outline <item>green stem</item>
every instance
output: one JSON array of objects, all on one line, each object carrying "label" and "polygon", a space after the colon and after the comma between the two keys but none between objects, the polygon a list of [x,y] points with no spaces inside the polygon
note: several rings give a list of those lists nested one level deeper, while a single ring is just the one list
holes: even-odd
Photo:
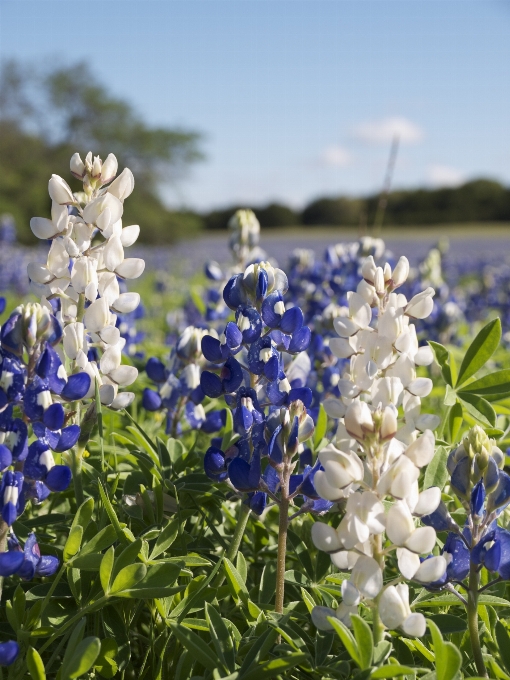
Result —
[{"label": "green stem", "polygon": [[480,576],[475,564],[471,563],[469,577],[469,586],[467,610],[468,627],[473,655],[478,675],[485,678],[489,678],[483,658],[479,634],[478,619],[478,601],[479,595],[478,591],[480,583]]},{"label": "green stem", "polygon": [[53,594],[65,571],[67,567],[67,564],[63,563],[57,575],[51,584],[50,588],[42,603],[40,612],[39,617],[41,617]]},{"label": "green stem", "polygon": [[[229,561],[233,562],[237,556],[247,524],[249,518],[251,514],[251,509],[245,504],[241,502],[240,505],[235,530],[228,547],[225,556]],[[216,577],[211,587],[219,588],[222,584],[225,577],[223,573],[219,572]]]},{"label": "green stem", "polygon": [[[379,611],[379,596],[374,600],[373,617],[372,623],[374,644],[376,645],[383,640],[384,632],[384,626],[381,621]],[[382,543],[382,535],[380,534],[373,537],[373,557],[378,563],[384,575],[385,562]]]},{"label": "green stem", "polygon": [[77,322],[82,322],[83,320],[85,308],[85,294],[81,293],[83,294],[79,294],[79,298],[77,306],[77,313],[76,318]]},{"label": "green stem", "polygon": [[[7,524],[4,520],[0,520],[0,554],[6,552],[8,532],[9,528]],[[2,596],[3,584],[4,578],[0,576],[0,601]]]},{"label": "green stem", "polygon": [[290,469],[286,460],[284,460],[284,468],[281,481],[279,512],[279,522],[278,545],[276,575],[276,588],[275,613],[283,613],[284,601],[285,573],[287,540],[289,509],[290,504],[289,495],[289,487]]},{"label": "green stem", "polygon": [[241,544],[247,523],[251,513],[251,508],[247,505],[241,502],[237,521],[236,528],[225,556],[232,562],[233,562],[237,555],[237,553]]}]

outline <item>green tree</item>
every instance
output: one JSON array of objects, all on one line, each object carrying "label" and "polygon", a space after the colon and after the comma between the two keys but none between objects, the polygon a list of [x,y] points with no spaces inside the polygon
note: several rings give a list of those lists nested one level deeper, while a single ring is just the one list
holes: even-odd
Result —
[{"label": "green tree", "polygon": [[197,215],[168,211],[159,196],[162,186],[184,175],[189,166],[202,158],[199,148],[200,134],[188,130],[149,126],[128,102],[113,96],[94,76],[86,64],[80,63],[70,67],[46,72],[30,69],[11,60],[3,64],[0,76],[0,212],[10,212],[16,217],[21,241],[32,242],[29,224],[31,216],[48,214],[50,202],[44,191],[45,181],[55,172],[69,179],[69,157],[77,150],[84,156],[89,150],[104,158],[111,151],[118,157],[120,167],[131,167],[136,177],[136,198],[125,212],[125,223],[141,223],[141,240],[154,243],[171,241],[182,231],[201,227],[201,220]]}]

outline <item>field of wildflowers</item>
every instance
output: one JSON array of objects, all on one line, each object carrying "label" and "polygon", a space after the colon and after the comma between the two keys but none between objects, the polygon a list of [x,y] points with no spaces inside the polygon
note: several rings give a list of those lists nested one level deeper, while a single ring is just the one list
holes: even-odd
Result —
[{"label": "field of wildflowers", "polygon": [[42,241],[39,249],[19,249],[7,216],[2,220],[0,368],[0,676],[10,680],[91,678],[213,680],[416,678],[431,680],[510,676],[510,477],[506,470],[510,452],[510,264],[502,259],[458,261],[434,247],[419,264],[388,251],[382,239],[369,237],[328,247],[322,259],[307,249],[290,249],[284,262],[261,250],[257,217],[249,210],[238,211],[229,222],[230,263],[207,262],[204,273],[185,263],[170,270],[164,251],[129,257],[141,227],[122,223],[124,200],[136,201],[135,180],[129,169],[118,171],[116,158],[73,155],[69,171],[84,184],[77,194],[56,174],[49,181],[52,214],[31,219],[32,232]]}]

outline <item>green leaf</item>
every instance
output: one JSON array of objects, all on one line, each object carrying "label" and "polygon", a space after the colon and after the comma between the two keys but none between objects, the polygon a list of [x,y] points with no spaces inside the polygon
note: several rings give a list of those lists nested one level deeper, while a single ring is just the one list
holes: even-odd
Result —
[{"label": "green leaf", "polygon": [[130,647],[130,643],[128,633],[129,628],[124,622],[116,606],[112,605],[102,609],[103,626],[105,633],[108,637],[114,638],[118,647],[118,651],[116,655],[116,661],[119,671],[123,670],[129,662],[131,654]]},{"label": "green leaf", "polygon": [[448,453],[445,447],[439,446],[436,450],[434,456],[428,466],[426,466],[423,487],[425,489],[435,486],[439,487],[442,491],[449,477],[448,471],[446,465]]},{"label": "green leaf", "polygon": [[495,628],[496,640],[499,650],[500,658],[506,670],[510,673],[510,637],[507,630],[500,621],[498,621]]},{"label": "green leaf", "polygon": [[387,640],[383,640],[374,647],[373,660],[373,664],[377,666],[381,665],[389,656],[393,648],[392,644]]},{"label": "green leaf", "polygon": [[432,350],[434,354],[436,360],[438,364],[442,367],[448,362],[449,358],[449,353],[447,349],[441,344],[434,341],[427,341]]},{"label": "green leaf", "polygon": [[244,581],[239,573],[232,563],[228,558],[224,558],[224,569],[227,581],[229,585],[231,591],[234,597],[238,598],[241,592],[242,593],[247,596],[249,595],[248,590]]},{"label": "green leaf", "polygon": [[77,554],[80,548],[83,536],[83,527],[78,525],[76,526],[72,526],[69,535],[65,544],[63,554],[64,562],[68,562],[71,558]]},{"label": "green leaf", "polygon": [[102,559],[99,572],[101,584],[105,594],[108,594],[113,567],[115,555],[115,551],[113,545],[104,555]]},{"label": "green leaf", "polygon": [[453,680],[460,669],[462,664],[462,656],[459,650],[451,642],[444,642],[440,631],[437,625],[429,618],[427,623],[431,632],[434,649],[434,653],[435,659],[437,680]]},{"label": "green leaf", "polygon": [[373,671],[369,678],[374,679],[382,679],[398,677],[406,675],[415,675],[415,669],[407,666],[404,666],[392,664],[391,665],[383,666]]},{"label": "green leaf", "polygon": [[144,578],[147,572],[147,569],[145,565],[140,563],[136,563],[123,568],[116,577],[111,588],[110,593],[112,595],[131,589],[140,581]]},{"label": "green leaf", "polygon": [[464,392],[457,394],[467,412],[474,418],[483,424],[494,427],[496,423],[496,414],[494,409],[488,401],[482,397],[468,392]]},{"label": "green leaf", "polygon": [[199,603],[204,601],[203,594],[204,592],[215,577],[223,563],[223,557],[217,561],[217,562],[207,578],[201,582],[200,587],[195,591],[183,599],[169,614],[169,618],[178,618],[179,621],[183,619],[188,611]]},{"label": "green leaf", "polygon": [[212,672],[218,665],[218,661],[215,655],[199,636],[190,630],[173,622],[169,623],[172,632],[179,641],[192,655],[197,661]]},{"label": "green leaf", "polygon": [[161,563],[159,564],[150,566],[145,577],[135,584],[136,586],[125,590],[117,595],[123,597],[147,599],[152,599],[168,597],[185,589],[185,586],[174,586],[180,572],[180,566],[169,563]]},{"label": "green leaf", "polygon": [[114,638],[106,638],[101,641],[101,646],[100,653],[94,664],[95,669],[102,677],[110,679],[114,677],[118,671],[118,665],[116,661],[116,657],[118,653],[118,645]]},{"label": "green leaf", "polygon": [[456,384],[457,387],[462,385],[465,381],[476,373],[490,358],[498,347],[501,337],[501,320],[497,318],[487,324],[477,335],[467,350],[460,368]]},{"label": "green leaf", "polygon": [[123,543],[129,542],[120,524],[107,493],[103,487],[102,483],[99,482],[98,486],[101,498],[106,511],[111,522],[115,529],[118,539]]},{"label": "green leaf", "polygon": [[235,650],[231,635],[223,619],[211,604],[206,603],[205,608],[206,618],[208,623],[210,635],[217,654],[223,665],[225,670],[231,673],[235,671]]},{"label": "green leaf", "polygon": [[320,405],[319,412],[313,438],[314,446],[315,451],[317,447],[326,434],[327,428],[327,420],[328,418],[326,412],[322,403]]},{"label": "green leaf", "polygon": [[464,387],[460,388],[459,392],[468,391],[482,396],[493,395],[507,395],[510,391],[510,369],[502,369],[489,374],[475,381],[470,383]]},{"label": "green leaf", "polygon": [[44,665],[40,655],[33,647],[29,647],[27,652],[26,659],[27,664],[30,675],[33,680],[46,680],[46,677]]},{"label": "green leaf", "polygon": [[170,456],[171,463],[175,465],[182,458],[186,451],[183,443],[179,440],[173,438],[169,438],[167,442],[167,450]]},{"label": "green leaf", "polygon": [[82,676],[91,669],[99,655],[101,647],[100,640],[96,637],[89,637],[82,640],[77,646],[69,659],[64,659],[61,675],[61,680],[73,680]]},{"label": "green leaf", "polygon": [[115,578],[116,576],[123,568],[132,564],[139,559],[139,555],[141,552],[143,543],[142,539],[138,539],[127,545],[117,554],[115,559],[111,578]]},{"label": "green leaf", "polygon": [[267,561],[263,569],[260,584],[260,588],[258,598],[259,603],[269,604],[274,600],[276,589],[276,568],[273,561]]},{"label": "green leaf", "polygon": [[340,620],[335,617],[327,617],[327,619],[334,629],[341,640],[345,648],[351,657],[360,668],[362,668],[362,663],[355,639],[347,627]]},{"label": "green leaf", "polygon": [[446,388],[445,396],[443,401],[445,406],[453,406],[456,402],[457,396],[455,390],[448,384],[447,383]]},{"label": "green leaf", "polygon": [[300,663],[306,660],[306,654],[302,653],[295,653],[283,658],[274,659],[261,663],[255,668],[240,676],[239,680],[267,680],[275,677],[294,667]]},{"label": "green leaf", "polygon": [[310,552],[309,548],[296,533],[289,529],[288,532],[288,537],[293,549],[293,553],[298,559],[307,575],[309,580],[313,580],[314,576],[314,568],[310,556]]},{"label": "green leaf", "polygon": [[449,437],[452,444],[456,442],[463,422],[463,410],[461,405],[457,402],[451,407],[448,419]]},{"label": "green leaf", "polygon": [[171,520],[160,534],[151,553],[150,558],[152,560],[167,550],[172,545],[179,533],[180,523],[178,519]]},{"label": "green leaf", "polygon": [[264,632],[253,644],[246,655],[239,672],[242,679],[244,677],[244,673],[252,669],[262,659],[264,659],[273,647],[275,641],[278,635],[278,631],[274,628],[271,628]]},{"label": "green leaf", "polygon": [[435,614],[430,617],[438,627],[442,634],[450,634],[458,632],[464,632],[467,628],[467,623],[465,619],[460,617],[449,614]]},{"label": "green leaf", "polygon": [[[463,606],[456,596],[447,594],[443,595],[435,595],[431,594],[422,600],[413,602],[412,606],[417,608],[430,607],[444,607],[445,605],[456,606]],[[509,603],[506,599],[490,595],[482,594],[479,598],[478,602],[480,605],[503,606],[508,607]]]},{"label": "green leaf", "polygon": [[232,439],[233,431],[234,426],[232,413],[230,409],[226,409],[226,422],[224,428],[224,432],[222,440],[222,444],[221,448],[224,452],[228,448],[230,444]]},{"label": "green leaf", "polygon": [[374,643],[372,633],[370,628],[368,625],[360,616],[353,614],[351,617],[352,626],[357,646],[361,670],[369,669],[372,664]]},{"label": "green leaf", "polygon": [[117,537],[115,529],[112,525],[108,525],[100,531],[89,541],[85,545],[76,556],[76,558],[82,557],[91,553],[100,552],[105,549],[108,548],[116,541]]}]

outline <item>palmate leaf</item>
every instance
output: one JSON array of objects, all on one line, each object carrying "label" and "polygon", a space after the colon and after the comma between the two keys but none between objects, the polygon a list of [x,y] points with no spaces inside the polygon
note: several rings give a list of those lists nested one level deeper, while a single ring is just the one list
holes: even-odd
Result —
[{"label": "palmate leaf", "polygon": [[456,383],[457,387],[461,386],[465,381],[475,374],[490,358],[494,353],[498,346],[500,341],[502,332],[501,327],[501,322],[498,317],[482,328],[467,350],[461,365]]}]

